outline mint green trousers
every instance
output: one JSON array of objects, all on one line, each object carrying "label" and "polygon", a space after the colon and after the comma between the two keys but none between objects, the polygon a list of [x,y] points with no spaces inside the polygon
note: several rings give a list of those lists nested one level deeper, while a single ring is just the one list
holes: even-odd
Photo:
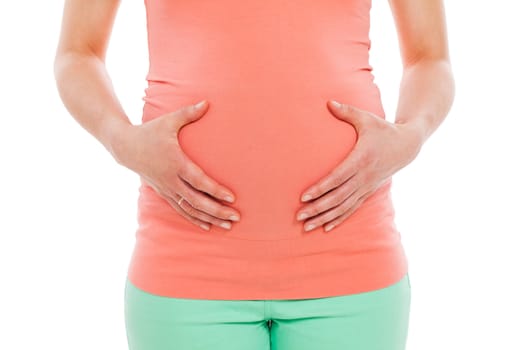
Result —
[{"label": "mint green trousers", "polygon": [[404,350],[408,331],[411,290],[408,273],[399,281],[385,288],[363,293],[320,298],[268,300],[216,300],[172,298],[150,294],[137,288],[127,280],[125,288],[125,322],[128,346],[130,350],[336,350]]}]

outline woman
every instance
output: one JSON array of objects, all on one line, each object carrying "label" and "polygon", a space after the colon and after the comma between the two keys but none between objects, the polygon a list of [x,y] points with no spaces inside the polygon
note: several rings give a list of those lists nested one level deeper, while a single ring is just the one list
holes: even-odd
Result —
[{"label": "woman", "polygon": [[104,59],[119,0],[66,0],[55,64],[55,75],[62,100],[73,117],[106,147],[117,162],[141,176],[136,242],[125,285],[126,331],[130,349],[332,349],[404,349],[408,327],[410,292],[407,261],[395,223],[390,191],[392,175],[411,162],[448,112],[453,101],[454,85],[448,53],[444,10],[442,0],[389,0],[398,31],[403,70],[395,122],[387,122],[368,59],[370,0],[337,1],[249,0],[195,1],[145,0],[150,64],[141,125],[132,125],[115,96]]}]

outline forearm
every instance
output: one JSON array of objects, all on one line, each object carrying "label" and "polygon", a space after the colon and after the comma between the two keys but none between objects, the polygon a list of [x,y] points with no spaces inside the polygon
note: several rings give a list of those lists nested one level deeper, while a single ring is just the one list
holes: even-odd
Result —
[{"label": "forearm", "polygon": [[111,81],[106,69],[104,62],[94,55],[70,52],[56,55],[54,70],[57,87],[61,98],[66,108],[79,124],[91,134],[116,158],[114,147],[118,142],[118,138],[131,124],[115,94]]},{"label": "forearm", "polygon": [[416,136],[419,140],[421,146],[439,126],[443,122],[451,107],[454,99],[455,87],[454,79],[449,61],[443,60],[420,60],[419,62],[406,67],[403,72],[399,93],[399,97],[395,121],[397,123],[402,123],[411,128]]}]

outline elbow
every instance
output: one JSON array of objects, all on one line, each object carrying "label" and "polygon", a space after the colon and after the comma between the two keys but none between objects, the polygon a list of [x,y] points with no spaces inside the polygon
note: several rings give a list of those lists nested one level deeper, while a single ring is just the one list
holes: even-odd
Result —
[{"label": "elbow", "polygon": [[420,55],[417,59],[407,60],[403,68],[403,76],[419,76],[418,80],[422,79],[431,83],[434,90],[440,92],[444,104],[451,107],[455,98],[456,90],[456,84],[451,61],[448,55]]},{"label": "elbow", "polygon": [[65,72],[70,70],[71,66],[74,66],[90,62],[93,62],[93,60],[104,63],[102,58],[98,57],[93,53],[89,51],[83,51],[76,49],[57,49],[53,62],[53,67],[52,67],[54,76],[57,83],[64,76]]},{"label": "elbow", "polygon": [[57,50],[53,62],[52,70],[53,68],[53,74],[57,85],[59,85],[62,77],[63,76],[68,64],[74,59],[72,56],[71,52],[62,50]]},{"label": "elbow", "polygon": [[58,83],[59,78],[62,66],[63,59],[62,61],[62,55],[57,53],[54,58],[53,63],[53,68],[52,66],[53,72],[53,74],[56,82]]},{"label": "elbow", "polygon": [[455,91],[455,81],[452,64],[449,55],[422,55],[415,58],[411,58],[409,61],[408,59],[403,62],[403,73],[409,72],[415,70],[422,70],[426,72],[431,72],[436,73],[440,77],[440,81],[445,82],[449,85],[450,90],[453,92]]}]

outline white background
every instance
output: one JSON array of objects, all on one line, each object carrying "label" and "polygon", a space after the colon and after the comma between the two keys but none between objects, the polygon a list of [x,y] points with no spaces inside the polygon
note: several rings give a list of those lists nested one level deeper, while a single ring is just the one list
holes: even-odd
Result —
[{"label": "white background", "polygon": [[[52,67],[62,12],[62,1],[1,1],[0,6],[0,99],[1,103],[0,146],[0,178],[2,186],[0,198],[0,349],[127,349],[123,308],[123,288],[134,238],[138,177],[128,169],[118,165],[104,148],[67,113],[57,94]],[[451,58],[457,86],[454,104],[447,119],[425,144],[417,159],[395,176],[393,192],[399,228],[409,260],[412,288],[412,305],[407,350],[462,349],[525,349],[525,301],[523,238],[525,234],[524,213],[524,87],[523,14],[517,1],[446,1]],[[114,28],[108,55],[108,68],[119,98],[133,123],[139,124],[148,63],[144,2],[127,0],[122,2]],[[401,68],[397,38],[388,2],[374,0],[371,17],[371,61],[389,121],[394,118]]]}]

